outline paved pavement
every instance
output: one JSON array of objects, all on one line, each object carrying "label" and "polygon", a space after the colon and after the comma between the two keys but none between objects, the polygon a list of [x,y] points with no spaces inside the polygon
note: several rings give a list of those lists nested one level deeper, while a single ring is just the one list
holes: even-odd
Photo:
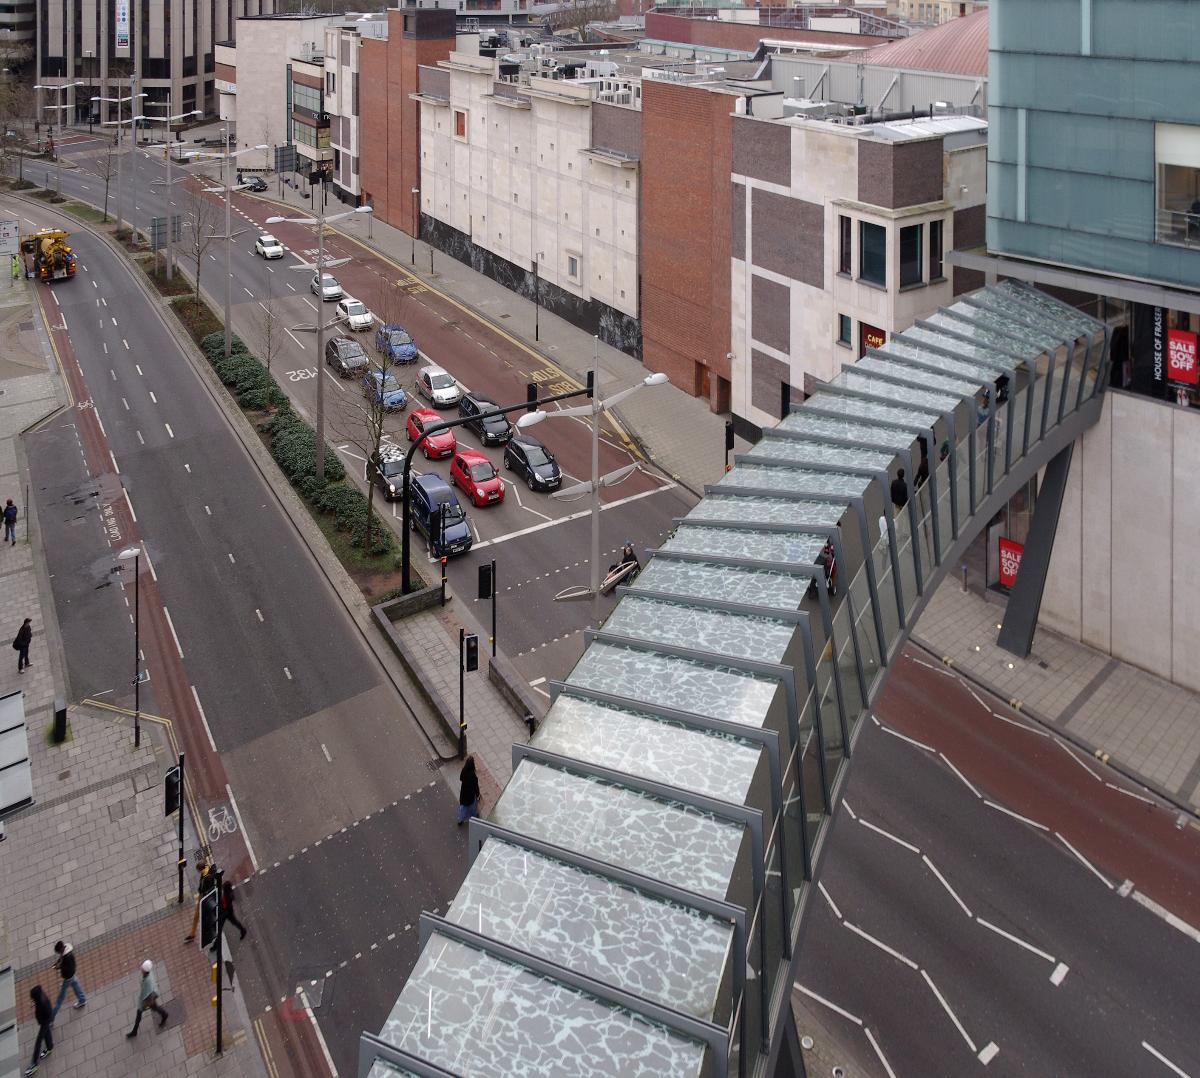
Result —
[{"label": "paved pavement", "polygon": [[[67,400],[40,316],[31,305],[31,286],[22,280],[11,288],[0,284],[0,321],[5,325],[6,355],[0,363],[0,491],[23,506],[18,545],[0,550],[0,602],[15,622],[28,615],[34,622],[31,670],[19,675],[14,664],[0,674],[0,692],[24,691],[35,802],[8,817],[0,857],[4,913],[15,974],[21,1054],[31,1051],[34,1033],[28,990],[37,982],[56,994],[52,944],[61,937],[74,943],[88,1005],[78,1012],[64,1005],[56,1024],[56,1049],[40,1070],[47,1074],[85,1073],[113,1078],[171,1073],[259,1076],[265,1072],[238,993],[226,995],[224,1058],[214,1068],[215,1022],[207,957],[181,943],[191,916],[190,894],[182,909],[176,902],[175,820],[163,818],[161,776],[175,754],[164,728],[145,723],[141,748],[134,749],[131,726],[122,715],[95,707],[71,707],[68,740],[56,746],[49,736],[56,698],[69,698],[62,649],[43,559],[36,513],[25,519],[27,472],[19,439],[20,432],[57,411]],[[136,1041],[124,1037],[134,1014],[140,963],[148,957],[156,961],[161,994],[171,1018],[161,1031],[147,1021]]]},{"label": "paved pavement", "polygon": [[1022,660],[997,647],[995,641],[1004,608],[970,587],[965,592],[958,580],[948,579],[939,587],[914,630],[913,639],[940,658],[948,659],[958,671],[1005,699],[1019,701],[1019,709],[1063,733],[1090,754],[1107,756],[1108,762],[1193,813],[1200,811],[1200,696],[1044,628],[1039,628],[1030,657]]}]

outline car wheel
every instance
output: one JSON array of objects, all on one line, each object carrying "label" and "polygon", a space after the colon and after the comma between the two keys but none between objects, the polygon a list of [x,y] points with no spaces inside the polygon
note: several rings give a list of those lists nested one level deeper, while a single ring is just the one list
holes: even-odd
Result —
[{"label": "car wheel", "polygon": [[532,475],[531,474],[526,476],[527,485],[531,491],[535,491],[535,488]]},{"label": "car wheel", "polygon": [[508,456],[506,454],[503,460],[503,465],[506,471],[513,472],[513,466]]}]

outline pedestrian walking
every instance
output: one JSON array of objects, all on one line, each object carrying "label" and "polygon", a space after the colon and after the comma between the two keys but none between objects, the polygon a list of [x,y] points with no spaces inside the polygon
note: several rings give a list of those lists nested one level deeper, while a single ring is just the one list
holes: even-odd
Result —
[{"label": "pedestrian walking", "polygon": [[16,545],[16,523],[18,516],[18,510],[12,499],[8,499],[5,507],[3,511],[4,529],[4,540],[8,542],[12,545]]},{"label": "pedestrian walking", "polygon": [[29,651],[33,635],[32,630],[31,619],[26,618],[17,633],[12,645],[18,652],[18,670],[20,674],[25,668],[30,666]]},{"label": "pedestrian walking", "polygon": [[890,494],[893,505],[898,508],[902,508],[907,504],[908,498],[908,488],[905,478],[905,473],[904,469],[898,469],[897,476],[892,482],[890,486]]},{"label": "pedestrian walking", "polygon": [[460,827],[469,818],[478,816],[479,786],[473,755],[468,755],[460,772],[460,787],[459,804],[457,814],[457,822]]},{"label": "pedestrian walking", "polygon": [[233,884],[225,880],[222,884],[220,904],[222,923],[231,923],[240,930],[240,939],[244,939],[247,934],[247,930],[237,917],[235,911],[235,900]]},{"label": "pedestrian walking", "polygon": [[55,1018],[66,997],[69,988],[74,992],[76,999],[72,1009],[81,1009],[87,1004],[86,996],[76,975],[77,968],[76,957],[71,944],[61,940],[53,946],[57,956],[55,963],[61,979],[61,985],[53,1012]]},{"label": "pedestrian walking", "polygon": [[153,1010],[159,1017],[159,1023],[160,1029],[168,1019],[168,1012],[159,1004],[158,988],[152,960],[146,959],[141,966],[141,976],[137,1008],[134,1024],[132,1030],[126,1034],[127,1038],[132,1038],[137,1036],[142,1016],[146,1010]]},{"label": "pedestrian walking", "polygon": [[54,1049],[52,1030],[54,1011],[49,999],[40,985],[34,985],[29,992],[34,1006],[35,1018],[38,1024],[38,1031],[34,1045],[31,1064],[24,1072],[25,1077],[37,1073],[39,1062]]},{"label": "pedestrian walking", "polygon": [[198,890],[190,933],[185,938],[185,944],[194,941],[200,915],[201,903],[205,895],[211,891],[216,882],[215,868],[202,856],[196,860],[195,865],[199,873]]}]

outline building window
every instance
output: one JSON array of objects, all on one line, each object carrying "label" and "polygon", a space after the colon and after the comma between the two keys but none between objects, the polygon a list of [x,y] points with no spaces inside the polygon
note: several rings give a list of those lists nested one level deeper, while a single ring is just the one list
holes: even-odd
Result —
[{"label": "building window", "polygon": [[567,272],[569,277],[574,280],[579,280],[579,260],[577,256],[571,255],[567,255]]},{"label": "building window", "polygon": [[1155,128],[1156,170],[1156,238],[1158,242],[1200,247],[1200,126],[1158,123]]},{"label": "building window", "polygon": [[852,275],[852,219],[844,215],[839,215],[839,257],[838,272],[847,275]]},{"label": "building window", "polygon": [[336,74],[332,72],[326,72],[326,94],[334,94],[336,91]]},{"label": "building window", "polygon": [[923,224],[900,228],[900,288],[923,284],[922,244]]},{"label": "building window", "polygon": [[456,138],[466,140],[466,115],[464,111],[459,110],[455,110],[454,115],[454,132]]},{"label": "building window", "polygon": [[929,277],[931,281],[943,280],[944,274],[943,256],[944,250],[944,220],[934,220],[929,223]]},{"label": "building window", "polygon": [[860,223],[859,280],[886,288],[887,238],[886,230],[883,226],[864,221]]},{"label": "building window", "polygon": [[852,343],[852,318],[848,315],[838,314],[838,335],[837,342],[843,346],[850,347]]}]

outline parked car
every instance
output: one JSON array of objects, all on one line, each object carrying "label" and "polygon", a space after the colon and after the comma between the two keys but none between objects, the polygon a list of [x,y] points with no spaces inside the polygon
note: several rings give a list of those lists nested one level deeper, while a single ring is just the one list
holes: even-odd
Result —
[{"label": "parked car", "polygon": [[336,310],[336,316],[347,324],[351,330],[357,331],[370,329],[374,323],[374,316],[362,302],[346,295],[338,304]]},{"label": "parked car", "polygon": [[[439,459],[451,456],[455,453],[457,445],[453,430],[445,430],[427,436],[420,446],[426,459]],[[410,442],[415,442],[426,429],[442,422],[438,413],[430,409],[421,408],[412,410],[406,424],[406,434]]]},{"label": "parked car", "polygon": [[447,371],[437,365],[429,365],[419,369],[417,381],[417,389],[419,394],[429,400],[435,408],[454,406],[459,402],[463,393],[457,382]]},{"label": "parked car", "polygon": [[264,234],[258,237],[255,242],[255,253],[267,259],[283,258],[285,251],[279,240],[272,235]]},{"label": "parked car", "polygon": [[555,459],[548,449],[537,439],[525,434],[515,434],[506,445],[503,459],[505,468],[522,476],[532,491],[551,491],[561,486],[562,473]]},{"label": "parked car", "polygon": [[431,552],[435,556],[462,554],[469,551],[473,543],[473,537],[466,513],[446,481],[434,473],[427,473],[411,481],[410,512],[410,526],[428,540]]},{"label": "parked car", "polygon": [[256,193],[265,193],[268,189],[268,185],[264,179],[260,176],[255,175],[245,179],[243,182],[246,189]]},{"label": "parked car", "polygon": [[402,496],[402,481],[405,452],[398,446],[391,443],[382,443],[378,455],[372,455],[368,469],[370,480],[379,486],[386,500],[392,501]]},{"label": "parked car", "polygon": [[391,362],[397,364],[406,364],[416,362],[418,358],[418,349],[411,335],[398,323],[391,322],[380,326],[376,333],[375,340],[375,348]]},{"label": "parked car", "polygon": [[310,289],[314,295],[319,295],[323,301],[330,301],[342,298],[345,293],[340,284],[333,276],[328,274],[320,275],[314,274],[310,283]]},{"label": "parked car", "polygon": [[504,483],[495,465],[480,451],[464,448],[456,454],[450,468],[450,483],[464,492],[477,507],[503,503],[505,491]]},{"label": "parked car", "polygon": [[459,414],[469,420],[463,425],[473,431],[484,445],[500,445],[505,443],[513,436],[513,428],[505,415],[497,415],[482,419],[478,418],[480,413],[495,409],[497,405],[493,400],[479,394],[464,394],[459,403]]},{"label": "parked car", "polygon": [[325,348],[325,360],[328,366],[334,368],[341,377],[348,378],[367,370],[371,364],[370,359],[360,343],[347,337],[338,336],[328,339]]},{"label": "parked car", "polygon": [[408,399],[406,392],[391,374],[386,374],[377,368],[371,368],[362,380],[363,395],[374,404],[382,403],[387,411],[399,411],[407,407]]}]

